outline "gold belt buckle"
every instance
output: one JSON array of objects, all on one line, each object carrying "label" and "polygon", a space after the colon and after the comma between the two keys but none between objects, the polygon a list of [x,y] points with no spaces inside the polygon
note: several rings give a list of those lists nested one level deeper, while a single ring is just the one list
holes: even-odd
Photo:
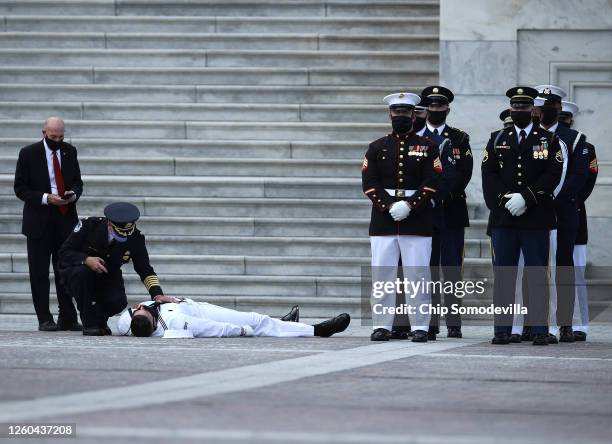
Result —
[{"label": "gold belt buckle", "polygon": [[396,192],[396,197],[405,197],[405,190],[401,189],[397,189]]}]

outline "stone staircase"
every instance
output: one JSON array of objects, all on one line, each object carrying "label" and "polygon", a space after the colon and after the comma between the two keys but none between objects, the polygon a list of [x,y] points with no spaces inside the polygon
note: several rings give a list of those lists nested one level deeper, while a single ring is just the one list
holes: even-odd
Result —
[{"label": "stone staircase", "polygon": [[[39,138],[43,118],[58,114],[66,119],[68,140],[78,148],[86,190],[78,206],[81,216],[100,214],[107,203],[120,199],[136,203],[144,214],[140,225],[146,235],[152,259],[166,293],[279,315],[298,302],[305,316],[318,317],[340,309],[360,317],[360,268],[369,263],[368,223],[370,203],[361,193],[360,166],[368,142],[390,131],[387,114],[381,97],[399,90],[417,91],[438,79],[438,5],[436,1],[290,0],[271,1],[213,0],[18,0],[0,2],[0,166],[0,313],[32,313],[24,238],[20,234],[21,202],[13,195],[12,186],[17,150]],[[466,244],[466,275],[486,275],[490,259],[481,211],[471,206],[472,223]],[[144,288],[128,265],[127,288],[131,301],[146,299]]]}]

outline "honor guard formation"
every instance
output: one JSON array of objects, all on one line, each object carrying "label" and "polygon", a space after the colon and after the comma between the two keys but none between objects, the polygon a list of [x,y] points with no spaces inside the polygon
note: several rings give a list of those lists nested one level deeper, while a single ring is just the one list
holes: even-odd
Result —
[{"label": "honor guard formation", "polygon": [[[553,84],[534,87],[518,86],[508,90],[509,107],[499,114],[504,128],[491,133],[481,163],[483,197],[489,212],[487,232],[491,239],[493,274],[493,305],[497,308],[524,306],[527,311],[495,310],[492,344],[507,344],[530,340],[535,346],[586,340],[589,319],[585,277],[587,231],[585,201],[592,191],[597,175],[597,161],[594,147],[586,141],[586,136],[571,127],[578,105],[563,101],[566,92]],[[404,280],[454,283],[461,282],[465,229],[469,224],[465,190],[472,176],[473,157],[468,134],[445,123],[455,95],[447,88],[436,85],[424,88],[420,94],[398,93],[385,97],[393,132],[371,143],[365,155],[362,168],[363,191],[372,202],[370,229],[372,284],[394,282],[401,263]],[[396,288],[383,293],[372,292],[372,342],[411,338],[415,342],[434,340],[439,332],[439,311],[426,308],[441,306],[441,286],[419,286],[407,297],[410,328],[394,327]],[[461,299],[452,292],[444,292],[445,321],[449,338],[462,338],[460,310],[450,310],[461,305]]]}]

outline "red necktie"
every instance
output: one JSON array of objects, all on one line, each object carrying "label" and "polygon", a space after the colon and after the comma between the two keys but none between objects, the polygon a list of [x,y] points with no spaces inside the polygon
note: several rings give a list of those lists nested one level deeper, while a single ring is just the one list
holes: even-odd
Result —
[{"label": "red necktie", "polygon": [[[63,197],[65,192],[64,183],[59,161],[57,157],[56,151],[52,151],[53,164],[55,179],[59,196]],[[68,211],[68,205],[64,205],[62,206],[58,206],[59,211],[62,215],[66,215]]]},{"label": "red necktie", "polygon": [[525,142],[526,136],[526,132],[523,130],[521,130],[520,133],[520,139],[519,144],[523,144]]}]

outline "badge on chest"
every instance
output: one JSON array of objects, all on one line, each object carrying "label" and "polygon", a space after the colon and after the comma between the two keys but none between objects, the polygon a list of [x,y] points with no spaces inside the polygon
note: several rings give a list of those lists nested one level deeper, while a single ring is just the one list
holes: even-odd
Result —
[{"label": "badge on chest", "polygon": [[428,153],[427,152],[427,146],[420,145],[416,145],[414,146],[409,146],[408,149],[408,155],[410,156],[423,157],[427,157]]},{"label": "badge on chest", "polygon": [[533,158],[536,159],[547,159],[548,157],[548,142],[546,138],[542,138],[539,145],[533,145],[532,149],[533,151]]}]

